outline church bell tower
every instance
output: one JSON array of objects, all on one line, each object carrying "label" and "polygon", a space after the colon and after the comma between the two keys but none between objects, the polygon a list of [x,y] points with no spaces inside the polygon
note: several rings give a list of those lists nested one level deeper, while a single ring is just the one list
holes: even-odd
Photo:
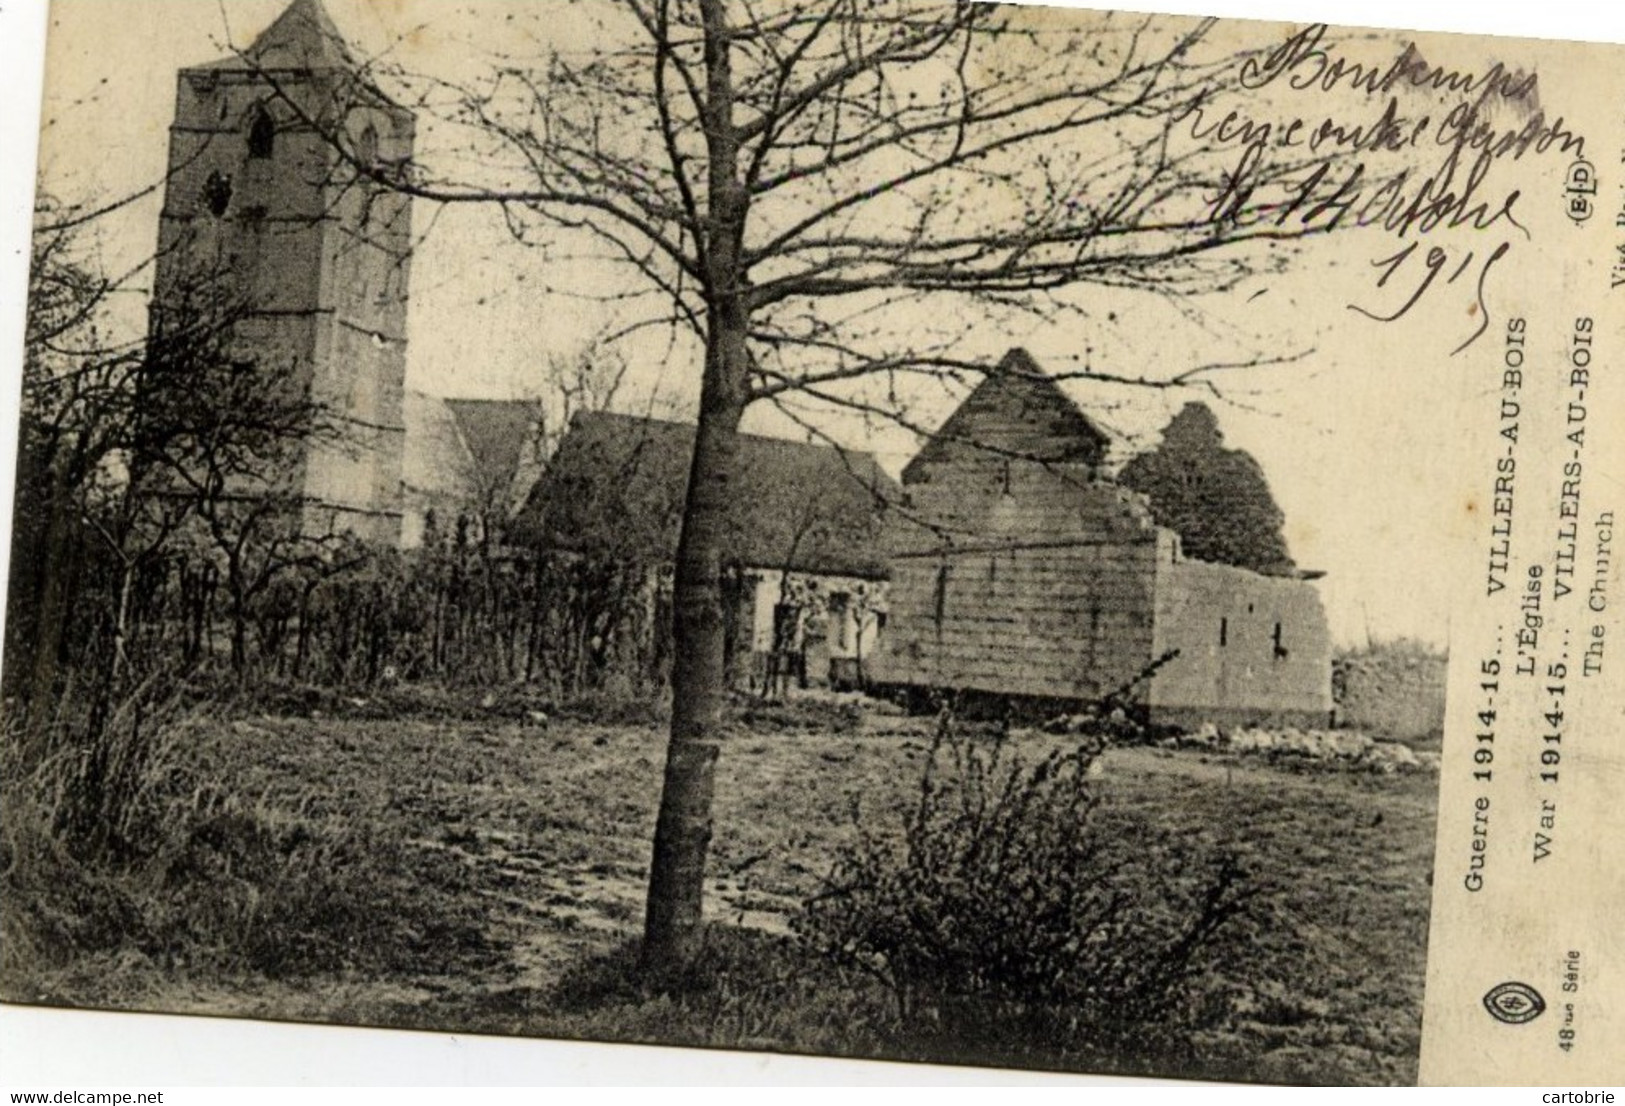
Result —
[{"label": "church bell tower", "polygon": [[406,164],[414,148],[414,117],[370,84],[319,0],[296,0],[238,56],[180,71],[154,287],[154,315],[176,308],[199,281],[224,281],[240,307],[231,324],[231,344],[250,371],[278,374],[320,409],[324,431],[299,443],[271,480],[298,510],[300,531],[313,537],[350,533],[371,543],[396,544],[400,538],[406,326],[411,245],[411,201],[370,178],[366,168]]}]

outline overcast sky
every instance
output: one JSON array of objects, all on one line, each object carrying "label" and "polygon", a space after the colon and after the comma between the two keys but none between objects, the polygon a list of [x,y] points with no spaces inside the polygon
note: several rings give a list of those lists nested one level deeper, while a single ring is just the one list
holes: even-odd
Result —
[{"label": "overcast sky", "polygon": [[[1491,330],[1467,355],[1448,356],[1467,333],[1472,288],[1434,295],[1398,323],[1378,324],[1347,310],[1350,301],[1393,304],[1372,294],[1373,263],[1399,247],[1365,231],[1314,244],[1287,278],[1262,279],[1224,300],[1205,304],[1196,324],[1160,302],[1103,291],[1088,320],[1061,328],[1040,321],[975,334],[964,352],[994,360],[1009,346],[1024,345],[1045,365],[1067,373],[1090,367],[1113,374],[1167,376],[1259,343],[1277,353],[1313,352],[1292,364],[1225,377],[1226,402],[1214,404],[1229,443],[1258,457],[1288,518],[1287,538],[1299,566],[1326,571],[1321,588],[1338,641],[1355,645],[1371,638],[1414,637],[1441,644],[1447,640],[1450,565],[1474,534],[1473,496],[1483,481],[1463,460],[1467,413],[1496,359],[1502,326],[1552,237],[1567,229],[1546,207],[1490,286]],[[177,68],[213,59],[251,40],[285,5],[278,0],[141,0],[139,18],[117,18],[135,7],[98,0],[58,0],[52,14],[41,180],[69,200],[126,194],[162,178]],[[558,263],[508,245],[489,211],[466,210],[441,218],[414,261],[408,386],[443,396],[516,396],[534,393],[538,365],[580,346],[605,320],[592,306],[541,290],[563,284]],[[503,26],[500,2],[448,3],[444,0],[327,0],[337,24],[368,53],[392,42],[407,64],[473,63],[491,27]],[[1128,441],[1143,441],[1185,401],[1210,396],[1078,386],[1071,390],[1085,410]],[[109,269],[136,263],[153,249],[158,207],[157,194],[104,221],[98,232]],[[871,449],[895,473],[918,446],[909,434],[834,422],[828,431],[849,446]],[[657,393],[679,413],[693,396],[691,367],[650,358],[637,365],[640,395]],[[1508,64],[1540,69],[1542,102],[1578,123],[1592,107],[1562,90],[1563,72],[1542,68],[1537,48],[1519,44]],[[1480,42],[1423,40],[1427,58],[1481,71],[1490,65]],[[913,416],[925,426],[941,422],[957,398],[939,391],[921,395]],[[548,30],[564,41],[580,41],[579,4],[548,18]],[[1374,63],[1392,58],[1403,38],[1363,41],[1354,55]],[[1551,166],[1516,166],[1514,184],[1533,194]],[[770,411],[752,416],[751,428],[768,432],[796,432]],[[1277,33],[1254,26],[1237,40]],[[129,297],[138,308],[144,280]]]}]

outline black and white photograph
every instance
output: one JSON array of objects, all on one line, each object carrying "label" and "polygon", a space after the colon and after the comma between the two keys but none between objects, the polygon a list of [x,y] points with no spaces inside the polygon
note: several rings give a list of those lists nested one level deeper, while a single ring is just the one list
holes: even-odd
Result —
[{"label": "black and white photograph", "polygon": [[1623,908],[1618,593],[1611,537],[1621,478],[1618,296],[1625,281],[1625,70],[1616,47],[945,0],[51,0],[22,350],[5,349],[0,386],[20,394],[0,677],[0,1001],[49,1008],[1182,1080],[1332,1086],[1618,1080],[1625,956],[1609,922]]}]

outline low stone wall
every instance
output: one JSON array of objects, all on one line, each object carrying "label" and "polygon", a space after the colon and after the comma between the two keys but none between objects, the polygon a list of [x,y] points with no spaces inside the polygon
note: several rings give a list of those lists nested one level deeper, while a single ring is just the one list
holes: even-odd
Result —
[{"label": "low stone wall", "polygon": [[1410,742],[1441,736],[1444,722],[1447,657],[1415,650],[1381,649],[1333,660],[1332,688],[1337,726],[1367,731],[1379,736]]}]

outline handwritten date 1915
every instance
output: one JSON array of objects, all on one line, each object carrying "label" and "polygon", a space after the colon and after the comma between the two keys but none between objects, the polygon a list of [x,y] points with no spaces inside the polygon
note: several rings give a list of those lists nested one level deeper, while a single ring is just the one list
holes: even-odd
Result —
[{"label": "handwritten date 1915", "polygon": [[1482,198],[1495,160],[1483,150],[1463,169],[1462,146],[1453,147],[1434,171],[1424,176],[1411,166],[1386,176],[1368,177],[1365,163],[1355,162],[1344,177],[1333,172],[1339,158],[1323,160],[1299,180],[1269,173],[1258,143],[1247,148],[1212,202],[1210,217],[1214,222],[1278,228],[1290,234],[1320,233],[1344,226],[1376,229],[1406,243],[1393,254],[1371,263],[1381,273],[1376,288],[1417,280],[1408,297],[1391,313],[1350,304],[1349,308],[1376,321],[1392,322],[1406,315],[1445,274],[1444,285],[1452,284],[1473,269],[1476,260],[1476,301],[1471,312],[1478,318],[1478,327],[1453,353],[1462,352],[1489,327],[1484,292],[1488,272],[1512,248],[1506,240],[1488,255],[1437,245],[1423,249],[1422,236],[1458,231],[1484,232],[1501,226],[1529,235],[1514,213],[1522,193],[1508,188],[1495,203]]},{"label": "handwritten date 1915", "polygon": [[[1373,266],[1383,272],[1375,284],[1380,290],[1402,274],[1404,280],[1417,279],[1416,283],[1408,298],[1392,313],[1381,314],[1354,304],[1348,305],[1349,309],[1379,322],[1392,322],[1404,316],[1427,293],[1441,273],[1449,269],[1445,284],[1452,284],[1472,267],[1477,255],[1476,251],[1469,252],[1456,262],[1448,249],[1440,246],[1430,247],[1422,262],[1425,274],[1416,274],[1417,265],[1409,263],[1422,244],[1413,242],[1391,256],[1372,262]],[[1477,269],[1475,302],[1468,312],[1478,318],[1479,326],[1470,336],[1452,351],[1452,355],[1460,353],[1480,337],[1488,327],[1488,311],[1484,299],[1484,286],[1490,270],[1510,249],[1510,243],[1504,241],[1483,260]]]}]

